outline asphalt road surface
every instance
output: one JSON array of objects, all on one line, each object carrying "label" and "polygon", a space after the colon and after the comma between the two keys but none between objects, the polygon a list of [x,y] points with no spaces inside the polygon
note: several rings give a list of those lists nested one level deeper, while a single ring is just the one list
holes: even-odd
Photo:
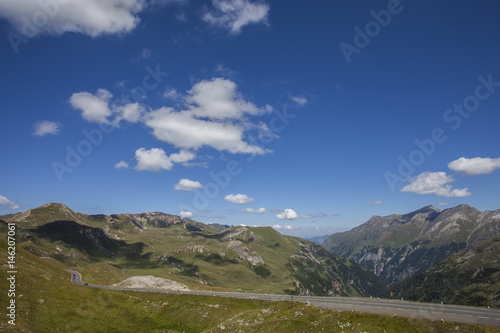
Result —
[{"label": "asphalt road surface", "polygon": [[434,320],[438,320],[494,326],[500,327],[500,310],[496,309],[451,305],[435,304],[395,300],[371,298],[331,297],[298,296],[284,295],[263,294],[228,292],[192,291],[183,291],[156,289],[126,288],[94,285],[83,282],[81,276],[78,272],[70,270],[65,270],[70,273],[72,282],[78,285],[111,290],[151,292],[171,293],[227,297],[281,301],[291,301],[308,302],[315,306],[327,309],[336,310],[401,316],[411,318]]}]

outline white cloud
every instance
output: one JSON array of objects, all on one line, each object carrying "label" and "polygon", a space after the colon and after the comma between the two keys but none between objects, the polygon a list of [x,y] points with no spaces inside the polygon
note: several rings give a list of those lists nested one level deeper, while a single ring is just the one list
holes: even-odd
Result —
[{"label": "white cloud", "polygon": [[0,207],[7,206],[12,210],[18,209],[19,208],[19,204],[5,197],[0,195]]},{"label": "white cloud", "polygon": [[177,163],[185,163],[190,161],[194,159],[197,156],[193,153],[185,150],[181,150],[179,153],[175,153],[170,155],[169,158],[172,162]]},{"label": "white cloud", "polygon": [[228,202],[241,205],[242,204],[247,204],[255,201],[254,198],[251,198],[244,194],[239,194],[233,195],[235,194],[230,194],[225,197],[224,200],[228,201]]},{"label": "white cloud", "polygon": [[191,191],[204,188],[204,187],[200,182],[187,179],[181,179],[174,187],[175,190]]},{"label": "white cloud", "polygon": [[271,112],[272,107],[259,108],[254,104],[245,100],[238,91],[235,83],[229,80],[218,78],[198,82],[188,91],[186,96],[179,95],[173,88],[166,91],[169,97],[182,98],[185,102],[184,108],[177,110],[170,107],[163,107],[151,111],[147,106],[137,103],[131,103],[122,105],[112,102],[113,95],[106,89],[98,89],[96,93],[82,92],[74,93],[69,100],[72,107],[80,111],[85,121],[109,124],[119,127],[121,120],[133,123],[141,122],[151,129],[154,137],[181,149],[179,153],[167,156],[159,151],[146,151],[145,149],[136,151],[136,157],[138,161],[137,170],[170,170],[173,163],[182,163],[188,166],[187,162],[195,158],[194,152],[187,150],[196,150],[207,145],[219,151],[225,151],[235,154],[245,154],[262,155],[273,151],[246,142],[245,133],[252,130],[258,131],[259,136],[266,135],[276,137],[263,122],[255,124],[250,121],[249,117]]},{"label": "white cloud", "polygon": [[494,158],[496,159],[488,158],[484,158],[478,157],[469,159],[464,157],[462,157],[447,164],[449,168],[454,171],[460,172],[466,175],[473,176],[471,175],[489,174],[500,168],[500,158]]},{"label": "white cloud", "polygon": [[255,24],[262,23],[266,24],[269,10],[269,5],[262,2],[258,3],[252,2],[249,0],[212,0],[213,10],[205,12],[203,16],[203,20],[213,26],[221,27],[228,30],[230,34],[235,35],[239,34],[244,26],[251,24]]},{"label": "white cloud", "polygon": [[246,208],[240,211],[246,213],[251,213],[264,214],[266,213],[266,209],[264,208],[260,208],[256,209],[252,208]]},{"label": "white cloud", "polygon": [[73,108],[78,109],[82,111],[82,117],[89,122],[108,123],[108,118],[113,114],[109,106],[109,101],[112,97],[111,93],[105,89],[98,89],[95,95],[88,92],[80,92],[72,94],[70,101]]},{"label": "white cloud", "polygon": [[304,106],[308,101],[305,97],[301,96],[290,96],[290,99],[298,105],[300,106]]},{"label": "white cloud", "polygon": [[185,218],[185,217],[187,218],[191,218],[195,215],[191,212],[186,211],[182,211],[179,213],[180,217]]},{"label": "white cloud", "polygon": [[256,115],[265,111],[258,109],[253,103],[244,100],[237,91],[236,84],[229,80],[221,78],[215,78],[209,81],[202,81],[194,85],[185,100],[191,105],[190,110],[195,116],[202,117],[207,117],[214,120],[235,119],[239,119],[245,114]]},{"label": "white cloud", "polygon": [[146,109],[141,103],[130,103],[122,105],[118,105],[110,102],[113,96],[107,89],[98,89],[96,93],[94,94],[87,92],[80,92],[72,94],[70,101],[72,107],[82,112],[82,117],[87,121],[101,123],[110,123],[110,119],[113,115],[114,117],[111,122],[114,126],[118,126],[123,119],[131,123],[137,123],[146,111]]},{"label": "white cloud", "polygon": [[162,169],[166,170],[170,170],[173,166],[173,162],[169,159],[164,150],[160,148],[153,148],[147,151],[145,148],[141,148],[135,151],[135,155],[137,162],[135,169],[141,171],[145,170],[150,171],[159,171]]},{"label": "white cloud", "polygon": [[196,118],[191,112],[187,111],[177,112],[170,108],[165,107],[149,113],[146,117],[145,125],[153,129],[153,135],[158,139],[171,144],[177,147],[195,149],[205,146],[209,146],[217,150],[225,150],[231,153],[264,154],[268,151],[257,146],[251,145],[243,140],[243,136],[244,128],[229,122],[225,123]]},{"label": "white cloud", "polygon": [[34,130],[33,135],[36,136],[43,136],[49,134],[57,134],[60,132],[61,126],[59,123],[51,121],[41,121],[34,124]]},{"label": "white cloud", "polygon": [[279,213],[275,216],[277,219],[284,220],[305,219],[309,219],[325,217],[326,215],[325,213],[309,214],[297,214],[294,210],[290,209],[286,209]]},{"label": "white cloud", "polygon": [[153,148],[147,151],[145,148],[141,148],[135,151],[135,156],[137,163],[135,169],[139,171],[143,171],[145,170],[150,171],[171,170],[174,163],[181,163],[186,162],[194,158],[196,156],[193,154],[185,151],[167,156],[164,150],[160,148]]},{"label": "white cloud", "polygon": [[137,16],[146,6],[146,0],[62,0],[49,1],[29,0],[16,1],[8,0],[0,0],[0,16],[5,17],[17,31],[24,36],[30,38],[40,34],[60,35],[67,32],[76,32],[94,37],[105,34],[121,34],[126,33],[134,29],[140,21]]},{"label": "white cloud", "polygon": [[275,216],[277,219],[284,220],[291,220],[299,218],[299,216],[294,210],[290,209],[286,209],[281,213],[280,213]]},{"label": "white cloud", "polygon": [[435,194],[436,196],[447,197],[465,197],[471,195],[467,188],[459,189],[452,189],[452,186],[448,184],[456,180],[451,177],[444,172],[425,172],[410,180],[410,184],[405,186],[400,190],[403,192],[410,192],[418,194]]},{"label": "white cloud", "polygon": [[140,120],[142,115],[146,112],[144,106],[139,103],[130,103],[122,106],[117,106],[113,107],[113,112],[116,113],[116,117],[113,122],[117,125],[121,120],[125,120],[131,123],[136,123]]},{"label": "white cloud", "polygon": [[375,205],[382,205],[384,204],[383,201],[369,201],[368,204]]},{"label": "white cloud", "polygon": [[275,225],[274,225],[271,227],[277,230],[290,230],[294,229],[294,227],[289,225],[282,226],[277,224]]},{"label": "white cloud", "polygon": [[129,164],[123,160],[115,164],[114,168],[119,169],[125,169],[129,168]]}]

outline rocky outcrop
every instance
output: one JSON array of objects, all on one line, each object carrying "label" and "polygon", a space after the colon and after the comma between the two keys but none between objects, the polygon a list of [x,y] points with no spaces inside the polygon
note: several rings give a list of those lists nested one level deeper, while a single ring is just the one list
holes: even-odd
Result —
[{"label": "rocky outcrop", "polygon": [[329,237],[323,244],[325,248],[357,263],[381,277],[390,284],[394,284],[403,280],[408,277],[425,270],[449,256],[463,249],[500,235],[500,210],[481,212],[467,205],[461,205],[442,211],[432,206],[428,206],[408,214],[393,214],[385,217],[375,216],[362,225],[347,232],[334,234]]},{"label": "rocky outcrop", "polygon": [[148,212],[150,213],[132,214],[124,214],[129,218],[132,223],[141,229],[148,227],[165,228],[171,225],[176,224],[182,223],[182,219],[179,216],[167,214],[159,212]]}]

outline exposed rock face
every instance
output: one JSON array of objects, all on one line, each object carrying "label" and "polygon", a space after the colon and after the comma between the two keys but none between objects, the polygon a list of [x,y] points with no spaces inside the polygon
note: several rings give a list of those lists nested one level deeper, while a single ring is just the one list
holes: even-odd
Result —
[{"label": "exposed rock face", "polygon": [[237,253],[240,257],[240,259],[247,260],[251,265],[264,264],[264,261],[261,256],[260,256],[255,252],[250,250],[246,247],[244,243],[238,240],[232,240],[227,243],[227,249],[232,250]]},{"label": "exposed rock face", "polygon": [[346,258],[350,259],[375,273],[392,285],[418,272],[423,271],[452,254],[493,237],[500,235],[500,214],[500,210],[481,212],[467,205],[462,205],[442,211],[432,206],[428,206],[414,212],[403,215],[395,214],[383,217],[375,216],[362,225],[346,232],[331,235],[323,244],[325,248]]},{"label": "exposed rock face", "polygon": [[167,214],[159,212],[149,212],[151,213],[131,214],[124,214],[129,217],[132,223],[141,229],[149,226],[154,227],[161,228],[165,228],[173,224],[177,224],[182,223],[182,219],[179,216]]}]

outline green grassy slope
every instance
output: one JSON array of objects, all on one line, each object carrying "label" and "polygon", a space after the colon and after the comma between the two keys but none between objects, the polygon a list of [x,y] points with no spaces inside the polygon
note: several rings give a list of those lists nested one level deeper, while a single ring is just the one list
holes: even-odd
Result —
[{"label": "green grassy slope", "polygon": [[119,282],[130,276],[149,275],[166,278],[183,283],[192,289],[229,290],[283,294],[339,295],[344,296],[382,296],[386,289],[385,283],[378,277],[347,260],[329,252],[317,244],[300,239],[283,235],[269,227],[252,228],[248,227],[234,227],[219,231],[202,223],[162,213],[124,214],[108,216],[100,215],[91,216],[77,213],[60,204],[49,204],[22,214],[1,217],[6,220],[20,219],[19,246],[41,257],[50,257],[60,262],[67,268],[75,269],[85,274],[88,282],[107,285]]}]

